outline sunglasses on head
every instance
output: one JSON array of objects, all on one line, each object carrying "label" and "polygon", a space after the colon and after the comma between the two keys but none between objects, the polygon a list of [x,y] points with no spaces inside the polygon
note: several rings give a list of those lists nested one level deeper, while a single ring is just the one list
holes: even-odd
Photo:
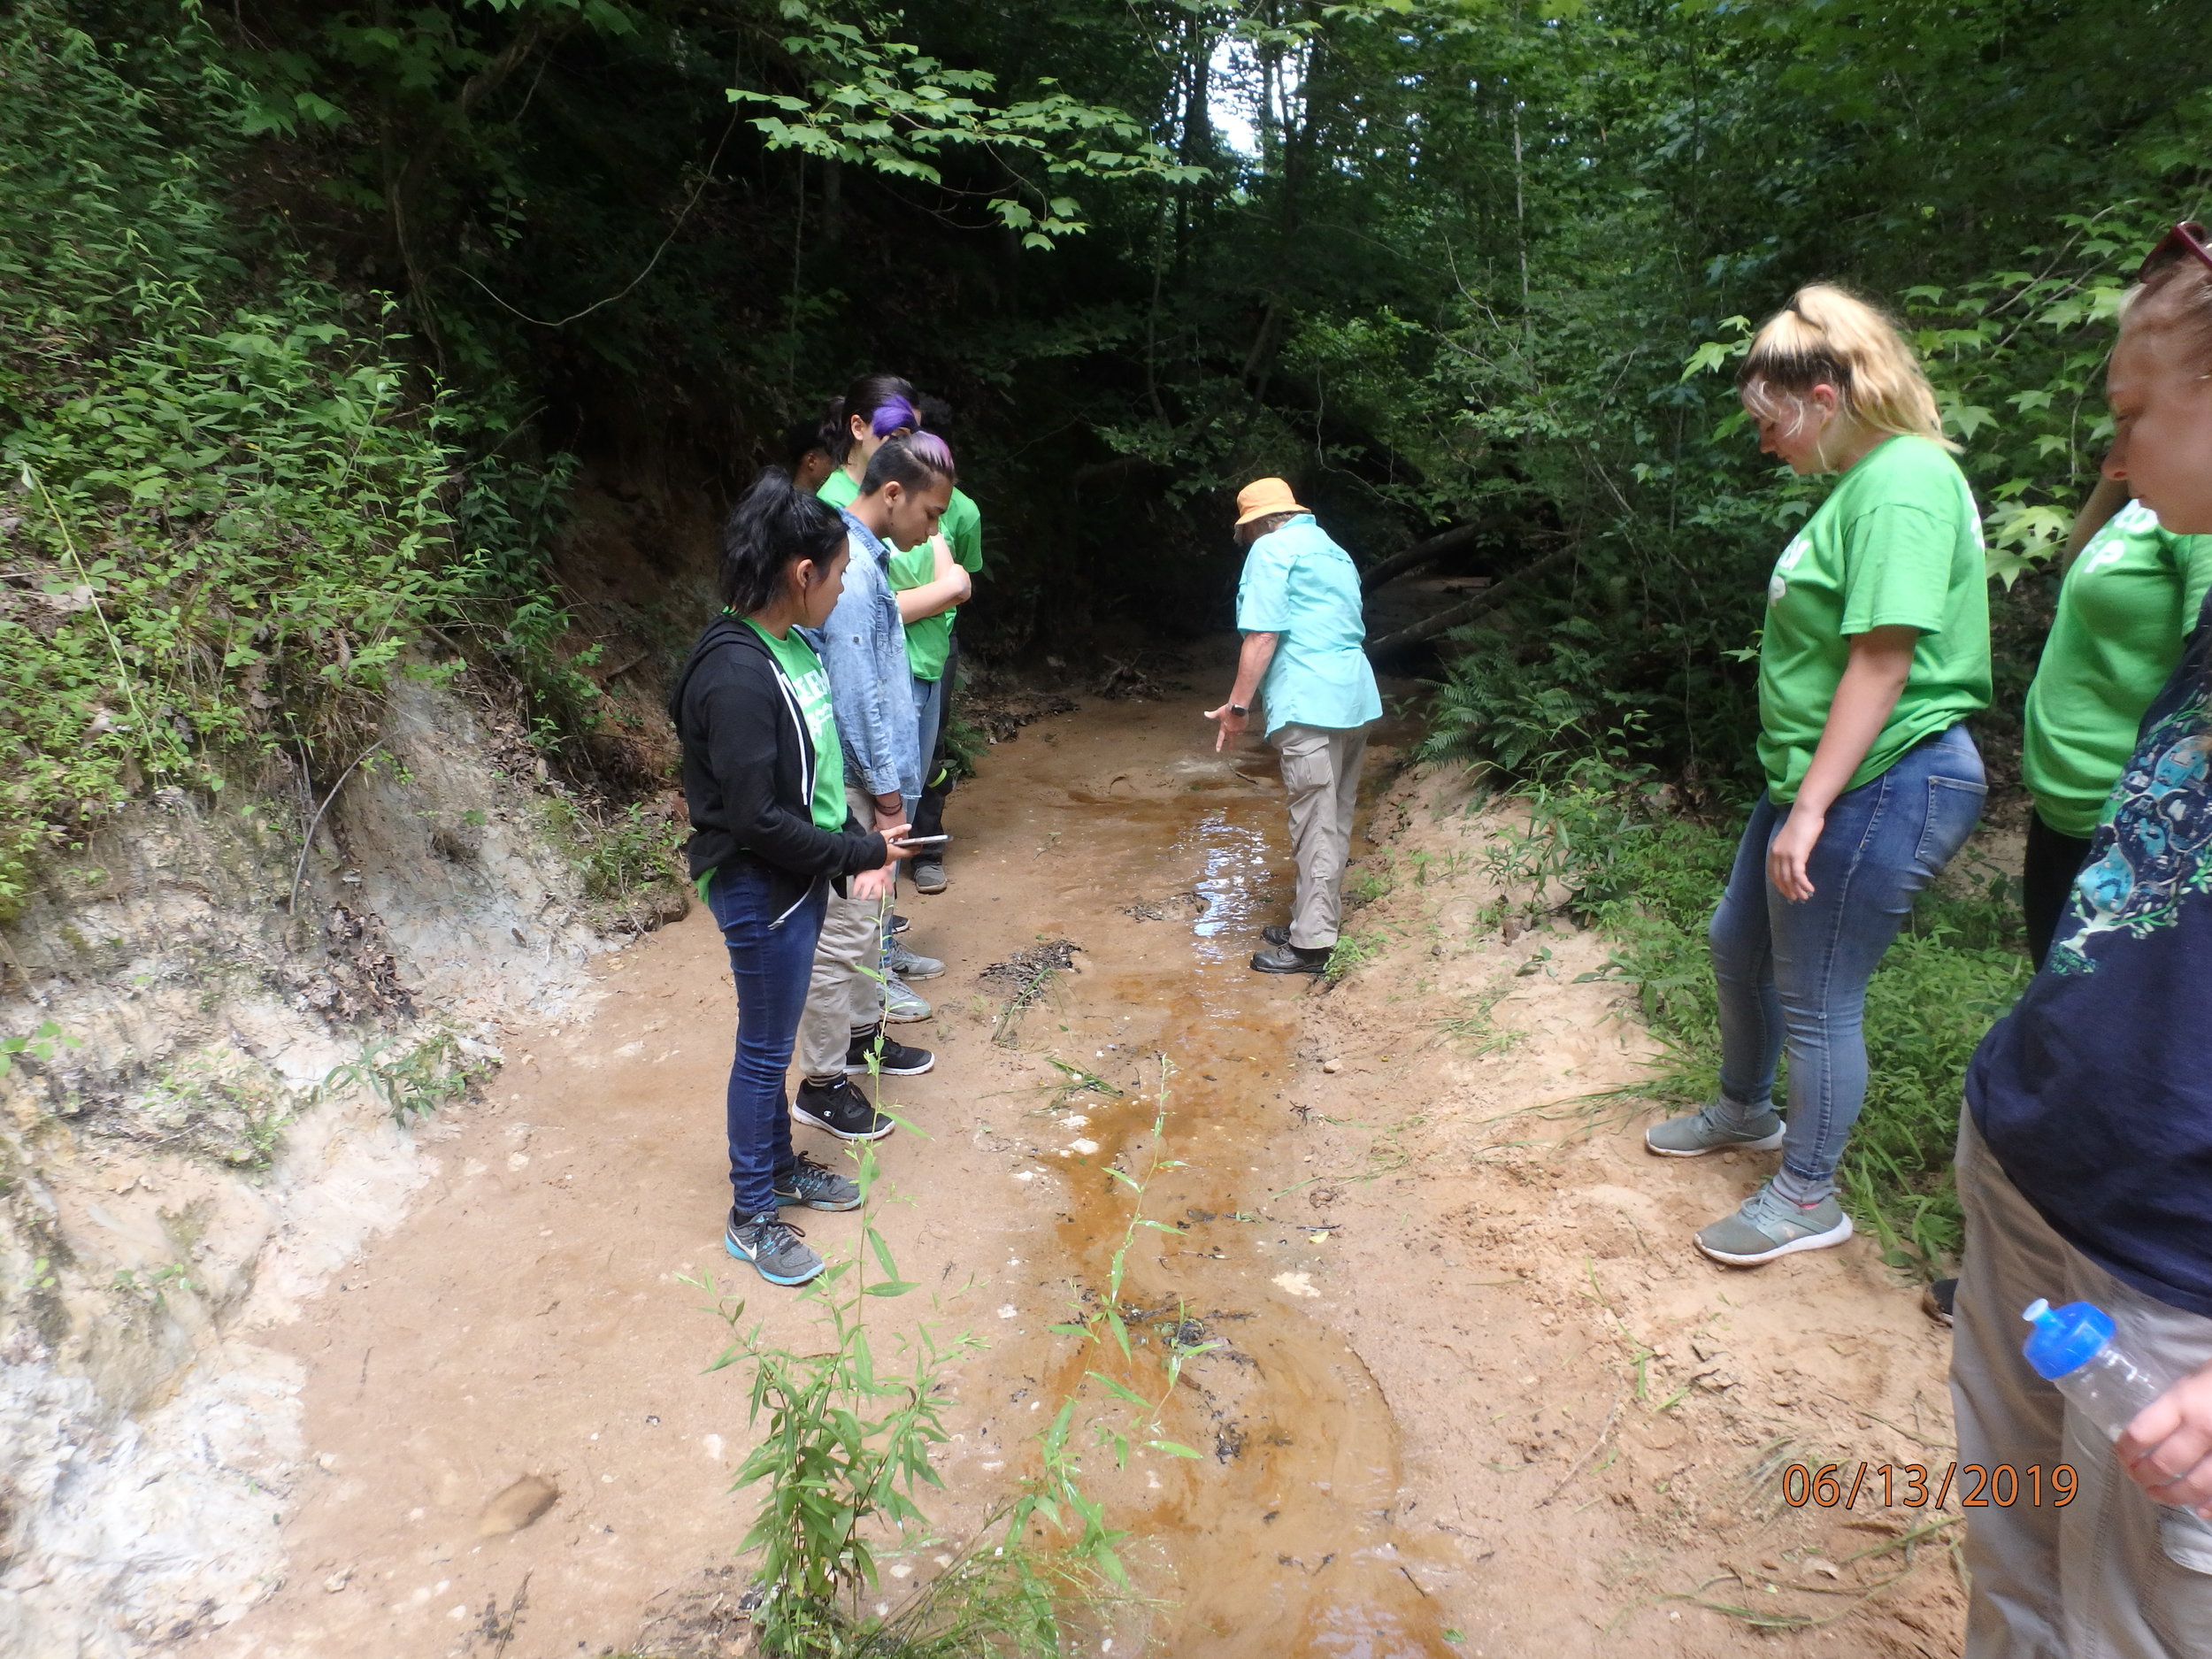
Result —
[{"label": "sunglasses on head", "polygon": [[2193,257],[2210,273],[2212,269],[2212,236],[2208,236],[2205,226],[2194,220],[2177,223],[2145,258],[2137,273],[2137,282],[2144,282],[2159,271],[2180,259]]}]

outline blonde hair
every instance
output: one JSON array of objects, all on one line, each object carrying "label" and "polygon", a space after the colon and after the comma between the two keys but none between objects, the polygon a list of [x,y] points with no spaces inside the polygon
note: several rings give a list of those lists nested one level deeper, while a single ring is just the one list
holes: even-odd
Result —
[{"label": "blonde hair", "polygon": [[2121,326],[2146,334],[2179,334],[2181,349],[2194,360],[2192,367],[2212,367],[2212,275],[2193,257],[2180,258],[2157,270],[2124,296],[2120,310]]},{"label": "blonde hair", "polygon": [[1768,320],[1754,339],[1736,381],[1742,396],[1755,409],[1778,394],[1800,399],[1819,383],[1835,387],[1843,412],[1877,432],[1925,437],[1955,451],[1960,447],[1945,438],[1935,396],[1915,355],[1893,321],[1878,308],[1836,285],[1814,283],[1796,291],[1785,309]]}]

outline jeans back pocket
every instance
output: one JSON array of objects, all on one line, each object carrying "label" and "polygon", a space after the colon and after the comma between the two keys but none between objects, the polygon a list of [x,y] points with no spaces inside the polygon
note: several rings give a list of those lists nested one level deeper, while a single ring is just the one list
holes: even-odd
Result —
[{"label": "jeans back pocket", "polygon": [[1955,856],[1978,824],[1988,788],[1982,781],[1932,775],[1927,780],[1928,803],[1916,857],[1932,879]]}]

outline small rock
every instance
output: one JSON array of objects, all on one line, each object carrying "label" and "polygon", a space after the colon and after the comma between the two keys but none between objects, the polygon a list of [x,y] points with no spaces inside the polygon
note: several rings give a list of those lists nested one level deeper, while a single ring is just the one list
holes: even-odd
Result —
[{"label": "small rock", "polygon": [[1321,1070],[1325,1073],[1335,1074],[1340,1071],[1340,1064],[1338,1060],[1332,1058],[1322,1061]]},{"label": "small rock", "polygon": [[546,1477],[526,1474],[497,1494],[486,1505],[478,1525],[479,1536],[488,1538],[504,1535],[526,1528],[549,1510],[560,1497],[559,1488]]},{"label": "small rock", "polygon": [[318,1455],[315,1460],[319,1467],[326,1471],[333,1471],[337,1468],[338,1460],[335,1454],[329,1452],[324,1452]]},{"label": "small rock", "polygon": [[346,1567],[329,1575],[323,1582],[323,1587],[326,1593],[334,1594],[341,1593],[347,1588],[354,1571],[353,1567]]},{"label": "small rock", "polygon": [[1813,1559],[1806,1563],[1810,1570],[1832,1580],[1840,1582],[1842,1575],[1836,1566],[1824,1560]]}]

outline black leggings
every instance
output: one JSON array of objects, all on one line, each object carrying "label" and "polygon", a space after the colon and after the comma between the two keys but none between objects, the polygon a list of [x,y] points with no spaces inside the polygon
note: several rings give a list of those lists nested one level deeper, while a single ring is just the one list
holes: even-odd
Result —
[{"label": "black leggings", "polygon": [[2088,853],[2091,841],[2060,833],[2047,826],[2039,815],[2032,810],[2027,836],[2023,877],[2023,905],[2031,957],[2039,971],[2045,962],[2073,885]]}]

